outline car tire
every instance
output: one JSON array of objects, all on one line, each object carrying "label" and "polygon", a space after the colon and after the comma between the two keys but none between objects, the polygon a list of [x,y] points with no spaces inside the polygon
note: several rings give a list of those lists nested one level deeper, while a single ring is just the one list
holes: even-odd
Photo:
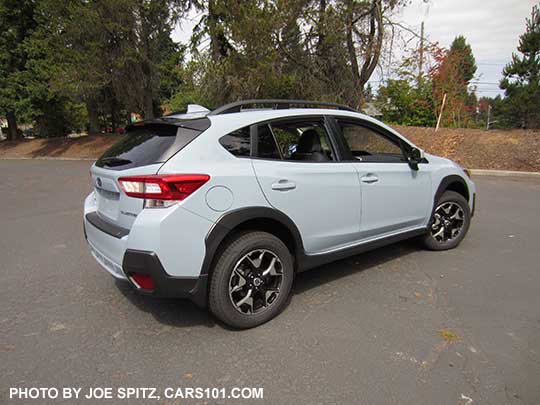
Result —
[{"label": "car tire", "polygon": [[209,301],[209,309],[215,316],[226,324],[237,329],[245,329],[254,327],[266,322],[278,315],[285,307],[291,288],[294,276],[293,258],[287,247],[280,239],[269,233],[258,231],[250,231],[239,234],[231,239],[221,252],[214,267],[210,278]]},{"label": "car tire", "polygon": [[453,191],[446,191],[441,196],[436,203],[434,211],[428,226],[428,233],[424,236],[423,241],[424,246],[429,250],[439,251],[452,249],[459,245],[465,236],[469,228],[471,219],[470,207],[466,199],[460,194]]}]

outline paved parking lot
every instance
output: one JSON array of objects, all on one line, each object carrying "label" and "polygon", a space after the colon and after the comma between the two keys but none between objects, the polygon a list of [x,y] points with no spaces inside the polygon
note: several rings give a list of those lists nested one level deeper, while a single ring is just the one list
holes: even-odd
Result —
[{"label": "paved parking lot", "polygon": [[[81,222],[82,199],[89,190],[89,162],[65,161],[20,161],[0,160],[0,286],[0,402],[10,403],[8,387],[158,387],[264,387],[264,403],[463,404],[536,404],[540,403],[540,180],[477,177],[479,207],[468,236],[457,250],[439,253],[423,251],[410,240],[301,274],[295,281],[294,294],[286,311],[272,322],[248,331],[231,331],[189,302],[160,300],[138,296],[121,284],[117,284],[93,261],[84,244]],[[161,399],[158,403],[181,404],[185,401]]]}]

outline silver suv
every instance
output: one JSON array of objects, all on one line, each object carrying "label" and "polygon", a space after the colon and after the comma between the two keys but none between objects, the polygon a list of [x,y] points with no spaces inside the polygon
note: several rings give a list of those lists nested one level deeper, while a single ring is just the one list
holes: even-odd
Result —
[{"label": "silver suv", "polygon": [[426,154],[394,130],[377,120],[341,105],[297,100],[248,100],[227,105],[212,111],[192,104],[186,112],[132,125],[120,141],[108,150],[91,168],[94,188],[84,203],[84,230],[93,257],[114,277],[126,280],[139,292],[156,296],[189,298],[199,305],[210,309],[213,314],[227,324],[237,328],[249,328],[267,321],[277,315],[286,304],[295,273],[409,237],[419,236],[428,249],[443,250],[457,247],[467,232],[474,209],[475,187],[466,170],[450,160]]}]

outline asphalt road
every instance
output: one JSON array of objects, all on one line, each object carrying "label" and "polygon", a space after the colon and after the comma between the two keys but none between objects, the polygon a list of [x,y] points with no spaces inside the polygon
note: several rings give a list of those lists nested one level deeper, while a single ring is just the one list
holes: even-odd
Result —
[{"label": "asphalt road", "polygon": [[[301,274],[295,281],[294,294],[287,309],[278,318],[258,328],[240,332],[230,330],[187,301],[161,300],[138,296],[124,286],[113,281],[93,260],[86,248],[81,225],[82,200],[90,188],[88,170],[91,162],[2,160],[0,164],[0,300],[0,403],[60,403],[52,400],[10,401],[9,387],[83,387],[155,387],[161,391],[166,387],[264,387],[264,400],[254,403],[471,404],[539,404],[540,394],[540,180],[476,177],[479,206],[467,239],[456,250],[439,253],[423,251],[412,241],[397,244]],[[139,403],[187,403],[181,400],[167,400],[162,397],[160,401],[140,399]],[[112,399],[104,403],[133,403],[137,401]],[[239,403],[234,400],[205,402]]]}]

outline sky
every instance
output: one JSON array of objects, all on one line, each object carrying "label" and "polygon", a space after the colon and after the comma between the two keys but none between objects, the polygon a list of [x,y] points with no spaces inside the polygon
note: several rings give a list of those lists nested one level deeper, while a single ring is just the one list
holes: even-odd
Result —
[{"label": "sky", "polygon": [[488,96],[492,97],[503,93],[498,88],[498,83],[501,78],[502,69],[511,60],[512,52],[517,52],[518,41],[519,35],[525,31],[526,23],[525,19],[530,17],[532,8],[536,2],[532,0],[431,0],[427,4],[422,0],[412,0],[410,5],[404,8],[400,20],[419,32],[422,19],[424,19],[426,37],[433,42],[437,42],[442,46],[448,48],[456,35],[464,35],[471,47],[478,66],[474,81],[480,82],[477,86],[477,95],[482,96]]},{"label": "sky", "polygon": [[[516,52],[519,35],[525,31],[525,19],[530,17],[532,6],[538,2],[534,0],[428,0],[409,0],[409,4],[393,19],[419,32],[422,19],[425,23],[425,34],[427,39],[432,42],[438,42],[440,46],[448,48],[456,35],[463,35],[471,46],[476,60],[478,69],[473,80],[476,84],[478,96],[486,96],[493,97],[503,92],[498,89],[498,83],[501,77],[502,68],[511,60],[512,52]],[[196,14],[190,14],[187,21],[183,21],[175,30],[172,35],[174,40],[185,43],[189,41],[192,29],[198,19]],[[376,75],[373,79],[374,88],[379,79]]]}]

